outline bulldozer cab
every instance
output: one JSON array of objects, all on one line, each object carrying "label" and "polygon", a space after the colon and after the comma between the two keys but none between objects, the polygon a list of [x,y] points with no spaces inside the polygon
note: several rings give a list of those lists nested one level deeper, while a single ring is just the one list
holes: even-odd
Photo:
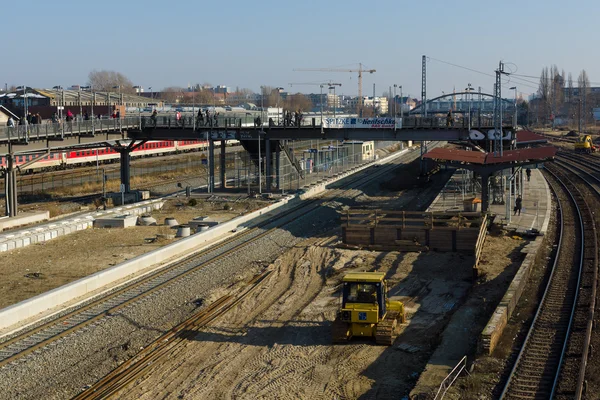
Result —
[{"label": "bulldozer cab", "polygon": [[385,284],[383,280],[384,274],[376,273],[352,273],[346,275],[343,281],[342,302],[342,308],[346,308],[348,304],[361,304],[378,305],[378,310],[379,318],[383,318],[386,312],[386,294]]}]

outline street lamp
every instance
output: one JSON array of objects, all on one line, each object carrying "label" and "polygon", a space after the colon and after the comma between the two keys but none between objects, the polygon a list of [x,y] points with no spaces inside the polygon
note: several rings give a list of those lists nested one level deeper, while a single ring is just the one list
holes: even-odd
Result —
[{"label": "street lamp", "polygon": [[475,90],[472,88],[471,83],[468,83],[468,87],[464,89],[467,91],[468,111],[469,112],[468,119],[468,124],[469,132],[471,129],[471,101],[472,97],[470,97],[471,91]]},{"label": "street lamp", "polygon": [[265,132],[263,131],[264,111],[264,92],[265,86],[261,86],[261,120],[260,129],[258,132],[258,154],[259,158],[258,162],[259,184],[259,194],[262,194],[262,167],[261,144],[261,134]]},{"label": "street lamp", "polygon": [[61,106],[58,105],[59,103],[57,100],[57,109],[58,117],[61,121],[62,120],[65,101],[64,96],[64,90],[62,86],[60,85],[56,85],[58,86],[54,86],[53,89],[58,91],[59,89],[61,92]]},{"label": "street lamp", "polygon": [[[112,87],[115,89],[118,89],[118,95],[119,93],[118,102],[119,102],[118,105],[121,106],[122,105],[121,92],[121,85],[117,85]],[[119,108],[119,115],[120,113],[120,107]]]},{"label": "street lamp", "polygon": [[282,87],[276,87],[277,95],[276,110],[277,108],[277,123],[279,126],[280,120],[280,113],[278,103],[280,99],[280,94],[283,89],[284,91],[284,88]]},{"label": "street lamp", "polygon": [[398,86],[400,90],[400,117],[402,120],[403,116],[403,102],[402,85],[398,85]]},{"label": "street lamp", "polygon": [[513,126],[513,128],[516,132],[517,123],[518,119],[517,112],[517,87],[515,86],[511,87],[510,86],[509,90],[515,90],[514,105],[515,108]]},{"label": "street lamp", "polygon": [[343,84],[339,83],[330,83],[328,88],[329,90],[333,89],[334,91],[334,98],[333,102],[334,106],[334,110],[333,114],[335,120],[336,117],[336,110],[337,102],[336,91],[335,87],[337,86],[341,86]]},{"label": "street lamp", "polygon": [[319,104],[320,102],[320,107],[321,133],[322,134],[324,133],[323,128],[323,89],[324,85],[322,84],[320,84],[320,99]]}]

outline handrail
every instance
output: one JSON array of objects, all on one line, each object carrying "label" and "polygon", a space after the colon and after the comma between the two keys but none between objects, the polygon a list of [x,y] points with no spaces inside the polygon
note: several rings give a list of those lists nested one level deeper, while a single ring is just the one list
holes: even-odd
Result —
[{"label": "handrail", "polygon": [[[435,400],[442,400],[447,391],[452,385],[456,380],[463,370],[468,373],[466,369],[467,356],[465,354],[457,364],[441,383],[434,399]],[[447,381],[460,366],[460,369],[456,373],[454,377],[451,382],[447,383]],[[443,393],[442,391],[443,388]]]}]

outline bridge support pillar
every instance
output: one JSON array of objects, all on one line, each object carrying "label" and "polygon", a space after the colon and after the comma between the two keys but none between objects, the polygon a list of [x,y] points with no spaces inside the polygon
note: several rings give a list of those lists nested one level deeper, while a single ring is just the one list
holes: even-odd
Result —
[{"label": "bridge support pillar", "polygon": [[214,186],[215,168],[214,145],[214,141],[211,139],[209,139],[209,175],[207,185],[208,192],[210,193],[214,192]]},{"label": "bridge support pillar", "polygon": [[130,184],[130,176],[131,178],[130,169],[130,155],[131,149],[127,147],[119,149],[120,157],[120,178],[121,184],[124,188],[124,193],[129,193],[131,189]]},{"label": "bridge support pillar", "polygon": [[421,141],[420,144],[420,175],[425,175],[427,171],[424,169],[426,169],[426,165],[423,159],[423,155],[428,152],[427,151],[427,142],[425,141]]},{"label": "bridge support pillar", "polygon": [[272,183],[273,179],[272,172],[272,162],[271,145],[271,141],[267,138],[265,141],[265,167],[266,183],[266,187],[265,189],[267,193],[272,192]]},{"label": "bridge support pillar", "polygon": [[481,201],[482,212],[484,213],[488,211],[489,199],[488,185],[490,173],[487,171],[481,171],[480,173],[481,177],[482,203]]},{"label": "bridge support pillar", "polygon": [[276,146],[275,158],[275,162],[276,166],[275,165],[276,173],[276,186],[277,190],[281,190],[281,183],[280,170],[281,164],[280,166],[281,152],[281,146]]},{"label": "bridge support pillar", "polygon": [[221,188],[223,191],[226,187],[226,142],[227,141],[223,140],[220,143],[220,176]]},{"label": "bridge support pillar", "polygon": [[6,199],[5,215],[9,217],[15,217],[18,211],[17,192],[17,178],[16,171],[14,167],[14,154],[10,153],[5,156],[7,161],[7,166],[4,172],[5,176],[5,201]]}]

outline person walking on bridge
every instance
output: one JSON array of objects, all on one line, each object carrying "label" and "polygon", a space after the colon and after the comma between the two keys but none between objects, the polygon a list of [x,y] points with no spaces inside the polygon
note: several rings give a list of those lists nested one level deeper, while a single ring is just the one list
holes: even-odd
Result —
[{"label": "person walking on bridge", "polygon": [[454,120],[451,109],[449,111],[446,118],[446,126],[449,127],[453,126]]},{"label": "person walking on bridge", "polygon": [[197,115],[197,125],[199,126],[204,125],[204,115],[202,109],[200,108]]}]

